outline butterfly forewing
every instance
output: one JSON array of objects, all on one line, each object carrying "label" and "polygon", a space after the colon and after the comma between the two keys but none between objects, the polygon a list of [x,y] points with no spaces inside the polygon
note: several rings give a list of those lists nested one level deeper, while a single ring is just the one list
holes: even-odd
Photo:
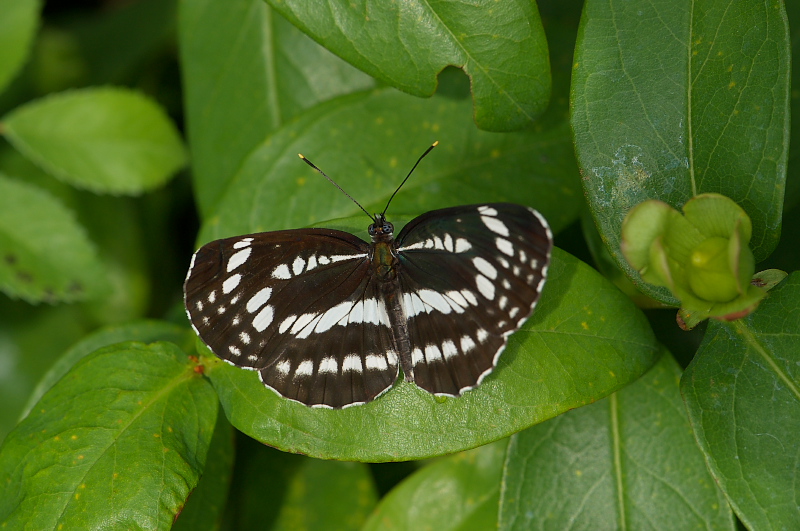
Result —
[{"label": "butterfly forewing", "polygon": [[410,370],[417,385],[434,394],[457,395],[477,385],[494,368],[510,334],[517,330],[530,315],[540,295],[550,258],[552,236],[546,223],[538,213],[526,207],[510,204],[489,204],[456,207],[429,212],[411,221],[399,234],[395,243],[400,258],[402,299],[412,346]]},{"label": "butterfly forewing", "polygon": [[370,271],[369,244],[347,233],[324,229],[307,229],[254,234],[215,241],[203,246],[195,255],[184,286],[187,312],[197,333],[216,355],[240,367],[258,370],[263,382],[283,396],[311,405],[337,407],[370,401],[391,386],[398,374],[397,356],[393,353],[388,316]]}]

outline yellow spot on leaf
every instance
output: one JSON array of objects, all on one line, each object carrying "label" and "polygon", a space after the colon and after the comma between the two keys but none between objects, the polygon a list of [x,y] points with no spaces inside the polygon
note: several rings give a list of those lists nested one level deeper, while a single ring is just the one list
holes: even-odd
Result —
[{"label": "yellow spot on leaf", "polygon": [[585,322],[581,322],[581,325],[584,330],[588,330],[589,328],[589,327],[588,323],[584,321]]},{"label": "yellow spot on leaf", "polygon": [[160,438],[161,435],[157,433],[156,433],[152,435],[156,438]]},{"label": "yellow spot on leaf", "polygon": [[78,439],[77,435],[72,435],[70,438],[73,440],[77,440]]},{"label": "yellow spot on leaf", "polygon": [[78,455],[78,459],[81,460],[83,460],[85,456],[83,455]]},{"label": "yellow spot on leaf", "polygon": [[56,435],[54,438],[55,441],[60,441],[61,439],[59,435]]},{"label": "yellow spot on leaf", "polygon": [[304,186],[307,180],[305,177],[301,177],[296,179],[296,182],[298,186]]},{"label": "yellow spot on leaf", "polygon": [[733,81],[731,81],[728,86],[729,89],[731,89],[735,87],[736,85],[737,84]]},{"label": "yellow spot on leaf", "polygon": [[390,160],[390,166],[394,168],[395,166],[396,168],[398,164],[398,160],[396,157],[392,157]]},{"label": "yellow spot on leaf", "polygon": [[612,378],[616,378],[616,376],[614,372],[613,371],[609,371],[609,373]]},{"label": "yellow spot on leaf", "polygon": [[80,493],[76,493],[74,497],[75,497],[76,500],[78,500],[80,496]]},{"label": "yellow spot on leaf", "polygon": [[380,116],[379,116],[375,118],[375,123],[378,125],[382,125],[384,122],[384,117]]},{"label": "yellow spot on leaf", "polygon": [[500,150],[496,149],[492,149],[490,153],[490,156],[493,158],[498,158],[502,155],[501,154]]},{"label": "yellow spot on leaf", "polygon": [[582,470],[576,470],[575,472],[576,476],[580,477],[581,475],[582,477]]}]

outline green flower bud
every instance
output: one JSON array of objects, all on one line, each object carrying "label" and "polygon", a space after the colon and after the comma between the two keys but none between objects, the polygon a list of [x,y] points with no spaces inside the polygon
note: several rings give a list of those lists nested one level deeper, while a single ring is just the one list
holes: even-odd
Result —
[{"label": "green flower bud", "polygon": [[705,240],[693,249],[690,258],[688,274],[689,285],[696,296],[705,300],[717,302],[727,302],[741,294],[742,290],[736,277],[731,270],[728,258],[728,250],[730,241],[721,237],[713,237]]},{"label": "green flower bud", "polygon": [[681,302],[682,313],[694,323],[706,318],[739,318],[751,312],[765,294],[764,290],[749,284],[755,269],[754,258],[748,246],[752,231],[750,219],[743,210],[730,199],[718,194],[702,194],[685,203],[683,215],[664,202],[653,200],[644,202],[631,209],[623,223],[622,234],[622,251],[629,263],[637,270],[644,281],[669,288]]}]

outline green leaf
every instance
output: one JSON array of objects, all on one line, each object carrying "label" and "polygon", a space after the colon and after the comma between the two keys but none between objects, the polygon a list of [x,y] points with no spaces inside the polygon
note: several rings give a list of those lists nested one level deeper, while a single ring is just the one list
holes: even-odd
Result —
[{"label": "green leaf", "polygon": [[[236,529],[305,530],[360,530],[377,503],[377,494],[372,476],[368,465],[360,463],[320,460],[281,452],[264,446],[251,439],[241,437],[237,448],[238,452],[230,502],[230,513],[235,516],[231,527]],[[265,500],[272,500],[266,505]]]},{"label": "green leaf", "polygon": [[547,106],[550,93],[549,57],[544,31],[535,4],[526,2],[500,3],[490,0],[466,3],[446,0],[432,1],[409,0],[399,3],[390,2],[378,3],[338,1],[328,3],[327,8],[300,0],[268,0],[272,6],[299,28],[327,48],[367,73],[403,91],[416,96],[431,96],[437,88],[437,74],[450,65],[461,67],[471,80],[475,121],[481,129],[496,131],[512,131],[529,125]]},{"label": "green leaf", "polygon": [[522,329],[511,337],[496,369],[479,387],[458,398],[438,398],[401,379],[387,394],[366,405],[338,410],[315,409],[281,398],[263,386],[254,372],[239,369],[214,358],[205,358],[206,372],[217,391],[229,420],[236,428],[270,446],[315,457],[377,462],[416,459],[456,452],[500,439],[572,408],[596,401],[640,376],[653,364],[659,351],[646,320],[631,301],[588,266],[556,248],[542,297],[535,312]]},{"label": "green leaf", "polygon": [[363,214],[355,205],[323,178],[300,161],[296,155],[303,152],[371,212],[381,211],[418,156],[437,138],[445,139],[424,161],[394,199],[388,214],[392,220],[401,212],[420,214],[435,208],[488,201],[511,201],[539,208],[555,232],[576,220],[583,202],[567,123],[542,131],[528,131],[502,135],[479,131],[471,121],[469,101],[437,96],[426,101],[389,89],[382,89],[338,98],[309,110],[296,121],[281,129],[248,158],[221,200],[215,216],[208,217],[199,240],[204,241],[237,234],[306,226],[323,220]]},{"label": "green leaf", "polygon": [[0,93],[4,90],[24,63],[30,51],[31,44],[36,34],[41,6],[41,2],[37,0],[8,0],[0,3]]},{"label": "green leaf", "polygon": [[48,96],[17,108],[3,119],[4,133],[12,144],[35,162],[57,177],[75,186],[102,193],[135,195],[162,185],[186,163],[186,154],[177,131],[163,111],[151,100],[135,92],[125,89],[107,87],[76,90]]},{"label": "green leaf", "polygon": [[364,531],[392,529],[434,529],[440,531],[460,530],[493,529],[497,527],[497,512],[503,461],[508,443],[506,439],[492,444],[444,458],[421,469],[410,476],[385,496],[364,527]]},{"label": "green leaf", "polygon": [[185,95],[186,116],[192,151],[192,168],[195,192],[201,213],[208,214],[219,198],[221,192],[240,167],[244,159],[270,133],[306,109],[320,102],[344,93],[372,88],[374,81],[312,41],[260,0],[231,0],[224,2],[204,0],[187,0],[180,3],[180,44]]},{"label": "green leaf", "polygon": [[198,531],[206,529],[212,531],[220,530],[220,525],[227,502],[234,462],[236,455],[234,444],[235,431],[220,410],[216,420],[216,425],[209,446],[205,465],[199,483],[190,496],[171,529],[173,531]]},{"label": "green leaf", "polygon": [[139,343],[126,343],[101,349],[83,360],[58,383],[44,395],[33,411],[6,439],[0,450],[0,520],[11,529],[97,529],[112,524],[118,528],[168,528],[191,490],[196,485],[203,467],[215,420],[217,405],[213,391],[207,381],[194,372],[186,356],[173,344],[159,343],[147,346]]},{"label": "green leaf", "polygon": [[800,353],[797,345],[800,334],[800,273],[794,272],[782,284],[771,290],[756,312],[744,319],[730,323],[710,322],[706,335],[695,357],[682,378],[681,386],[695,435],[706,457],[709,468],[739,517],[749,529],[796,529],[800,518],[798,479],[800,468],[797,457],[800,452]]},{"label": "green leaf", "polygon": [[0,302],[0,385],[0,443],[18,422],[22,411],[29,408],[26,404],[32,391],[48,369],[69,346],[83,336],[87,331],[87,326],[82,315],[72,305],[60,305],[56,306],[44,305],[34,306],[19,300],[13,300],[3,297]]},{"label": "green leaf", "polygon": [[119,343],[133,341],[148,343],[156,341],[170,341],[183,347],[187,347],[188,332],[181,326],[166,322],[153,320],[142,320],[119,325],[108,326],[92,332],[70,347],[49,369],[43,376],[30,396],[21,416],[24,419],[44,394],[66,375],[79,361],[100,348]]},{"label": "green leaf", "polygon": [[511,440],[504,469],[504,484],[500,506],[500,529],[689,529],[735,529],[730,508],[704,465],[703,456],[694,441],[679,391],[680,368],[667,352],[658,364],[637,381],[597,403],[568,412],[554,419],[514,435]]},{"label": "green leaf", "polygon": [[95,247],[87,238],[84,230],[77,222],[73,214],[47,192],[23,182],[10,179],[0,174],[0,289],[12,297],[18,297],[30,302],[68,302],[98,295],[106,285],[107,280],[103,266],[99,261]]},{"label": "green leaf", "polygon": [[[657,0],[649,3],[590,0],[585,5],[573,70],[572,117],[577,152],[590,205],[599,230],[619,265],[633,278],[639,278],[623,258],[619,248],[621,223],[629,208],[647,199],[660,199],[679,210],[688,199],[702,192],[718,192],[731,198],[744,209],[753,221],[752,249],[757,262],[769,255],[779,238],[788,149],[790,66],[788,28],[782,3],[717,0]],[[675,305],[677,301],[666,291],[642,284],[638,287],[659,300]]]}]

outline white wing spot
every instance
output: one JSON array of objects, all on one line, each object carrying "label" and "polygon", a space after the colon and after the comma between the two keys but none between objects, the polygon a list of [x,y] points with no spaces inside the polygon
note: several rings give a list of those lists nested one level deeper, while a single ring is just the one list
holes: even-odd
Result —
[{"label": "white wing spot", "polygon": [[300,363],[295,371],[295,376],[311,376],[313,373],[313,368],[314,368],[312,360],[305,360]]},{"label": "white wing spot", "polygon": [[443,243],[446,250],[450,252],[454,252],[454,247],[453,240],[450,234],[446,233],[444,237]]},{"label": "white wing spot", "polygon": [[472,247],[468,240],[462,238],[458,238],[455,243],[455,253],[462,253],[470,250]]},{"label": "white wing spot", "polygon": [[480,343],[483,343],[487,339],[489,335],[487,331],[486,330],[481,328],[476,331],[476,337]]},{"label": "white wing spot", "polygon": [[292,315],[288,317],[280,324],[279,329],[279,333],[283,334],[284,333],[285,333],[294,322],[297,318],[297,316],[296,315]]},{"label": "white wing spot", "polygon": [[249,247],[251,243],[253,240],[253,238],[245,238],[233,244],[233,249],[240,249]]},{"label": "white wing spot", "polygon": [[329,309],[321,315],[322,317],[317,324],[314,331],[317,333],[325,332],[337,324],[344,324],[340,322],[346,317],[353,307],[353,303],[349,301],[345,301]]},{"label": "white wing spot", "polygon": [[220,315],[224,314],[226,311],[226,307],[223,305],[222,305],[217,308],[217,313]]},{"label": "white wing spot", "polygon": [[495,241],[497,248],[503,253],[509,256],[514,256],[514,251],[512,243],[510,241],[500,237],[496,237]]},{"label": "white wing spot", "polygon": [[438,236],[434,236],[434,248],[438,250],[445,250],[445,247],[442,241]]},{"label": "white wing spot", "polygon": [[399,251],[403,251],[419,249],[423,248],[424,242],[418,242],[401,248],[400,247]]},{"label": "white wing spot", "polygon": [[455,344],[451,340],[447,340],[442,343],[442,352],[445,359],[449,359],[459,354],[458,350]]},{"label": "white wing spot", "polygon": [[241,342],[246,345],[251,343],[251,338],[249,334],[245,332],[241,332],[239,337]]},{"label": "white wing spot", "polygon": [[338,374],[338,364],[335,358],[331,357],[326,357],[321,360],[319,368],[319,373]]},{"label": "white wing spot", "polygon": [[267,305],[257,314],[253,320],[253,326],[258,332],[262,332],[272,323],[274,316],[274,311],[272,306]]},{"label": "white wing spot", "polygon": [[531,258],[530,264],[531,268],[536,269],[538,268],[539,262],[537,259],[533,258],[532,260]]},{"label": "white wing spot", "polygon": [[389,364],[393,366],[397,364],[398,359],[397,354],[395,351],[391,350],[387,350],[386,352],[386,356],[388,360]]},{"label": "white wing spot", "polygon": [[276,279],[286,280],[291,278],[291,272],[286,264],[282,264],[277,266],[273,272],[271,276]]},{"label": "white wing spot", "polygon": [[234,346],[229,346],[229,351],[232,355],[237,356],[237,357],[241,355],[241,351],[238,347]]},{"label": "white wing spot", "polygon": [[309,257],[306,269],[306,271],[309,271],[317,267],[317,260],[316,255],[311,255],[313,256]]},{"label": "white wing spot", "polygon": [[508,313],[509,317],[513,319],[519,312],[519,308],[517,307],[513,307],[515,308],[511,308]]},{"label": "white wing spot", "polygon": [[252,252],[252,248],[247,247],[233,254],[229,259],[227,265],[227,272],[231,272],[246,262]]},{"label": "white wing spot", "polygon": [[416,348],[412,350],[412,364],[415,365],[425,361],[424,355],[421,349],[417,348]]},{"label": "white wing spot", "polygon": [[228,294],[234,290],[239,284],[241,280],[242,276],[241,274],[235,274],[227,278],[223,283],[223,294]]},{"label": "white wing spot", "polygon": [[213,304],[216,300],[216,291],[214,290],[215,291],[211,291],[208,296],[207,299],[208,302]]},{"label": "white wing spot", "polygon": [[501,310],[505,310],[506,307],[508,302],[508,298],[507,297],[503,295],[498,300],[498,305]]},{"label": "white wing spot", "polygon": [[355,354],[350,354],[345,357],[343,361],[342,368],[342,372],[351,372],[362,373],[363,369],[362,368],[361,358]]},{"label": "white wing spot", "polygon": [[424,248],[433,248],[434,246],[434,241],[431,239],[427,239],[424,243]]},{"label": "white wing spot", "polygon": [[493,283],[483,275],[477,274],[475,279],[478,290],[485,298],[489,300],[493,300],[495,293],[495,289]]},{"label": "white wing spot", "polygon": [[438,347],[438,346],[434,344],[426,345],[425,352],[425,358],[427,362],[435,362],[442,361],[442,353]]},{"label": "white wing spot", "polygon": [[387,370],[388,366],[386,359],[382,356],[378,355],[368,355],[365,360],[366,368],[369,370]]},{"label": "white wing spot", "polygon": [[476,306],[478,305],[478,301],[475,295],[475,294],[470,291],[466,290],[462,290],[461,293],[464,297],[471,305]]},{"label": "white wing spot", "polygon": [[301,314],[294,323],[290,331],[292,334],[296,335],[307,325],[317,317],[317,314],[311,313]]},{"label": "white wing spot", "polygon": [[306,327],[305,325],[296,336],[297,338],[302,339],[308,338],[314,331],[319,322],[322,318],[324,314],[308,314],[314,316],[310,323]]},{"label": "white wing spot", "polygon": [[354,260],[354,259],[367,257],[366,253],[362,254],[350,255],[335,255],[330,257],[331,262],[336,262],[348,260]]},{"label": "white wing spot", "polygon": [[497,210],[491,207],[484,205],[477,208],[480,214],[488,216],[497,216],[498,212]]},{"label": "white wing spot", "polygon": [[253,313],[256,311],[268,301],[270,297],[272,292],[272,288],[267,287],[263,288],[247,301],[246,308],[249,313]]},{"label": "white wing spot", "polygon": [[509,280],[504,278],[502,281],[501,285],[502,285],[504,289],[509,290],[511,289],[511,285],[509,281],[507,281]]},{"label": "white wing spot", "polygon": [[295,276],[300,274],[303,272],[305,265],[305,261],[302,257],[298,256],[295,260],[292,265],[292,270]]},{"label": "white wing spot", "polygon": [[481,216],[481,221],[485,224],[487,228],[493,232],[502,236],[508,237],[510,234],[509,230],[503,222],[495,217]]},{"label": "white wing spot", "polygon": [[461,337],[460,344],[462,352],[467,353],[472,349],[476,347],[476,345],[472,338],[466,335]]},{"label": "white wing spot", "polygon": [[283,360],[281,361],[275,365],[275,369],[284,376],[288,375],[289,371],[290,373],[291,366],[290,362],[287,360]]},{"label": "white wing spot", "polygon": [[505,259],[502,257],[496,257],[496,259],[503,267],[507,269],[510,267],[510,263]]},{"label": "white wing spot", "polygon": [[449,314],[451,311],[451,307],[443,295],[433,290],[422,289],[417,292],[422,301],[429,306],[444,314]]},{"label": "white wing spot", "polygon": [[330,264],[330,259],[326,256],[320,256],[319,259],[319,263],[323,265],[327,265]]},{"label": "white wing spot", "polygon": [[495,267],[489,262],[480,256],[477,256],[472,259],[472,261],[478,271],[487,277],[491,279],[497,279],[497,271]]},{"label": "white wing spot", "polygon": [[202,311],[204,306],[203,307],[203,302],[198,300],[196,303],[196,307],[198,311]]},{"label": "white wing spot", "polygon": [[461,311],[460,311],[454,307],[457,313],[463,313],[463,309],[468,307],[469,304],[466,299],[461,292],[455,291],[448,291],[445,295],[452,301],[461,307]]},{"label": "white wing spot", "polygon": [[425,306],[417,293],[412,292],[403,294],[403,307],[407,317],[415,317],[415,316],[425,312]]}]

